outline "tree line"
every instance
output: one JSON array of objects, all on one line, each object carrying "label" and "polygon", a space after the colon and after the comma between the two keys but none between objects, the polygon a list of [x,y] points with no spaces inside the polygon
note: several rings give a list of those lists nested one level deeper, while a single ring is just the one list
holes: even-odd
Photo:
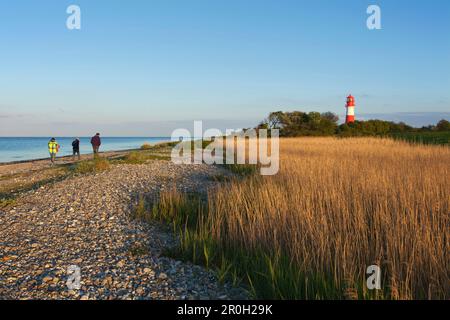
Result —
[{"label": "tree line", "polygon": [[450,122],[444,119],[440,120],[437,124],[419,128],[412,127],[402,122],[396,123],[396,122],[380,120],[370,120],[364,121],[360,120],[347,124],[338,124],[339,118],[335,113],[329,112],[322,113],[316,112],[305,112],[297,111],[287,112],[278,111],[271,112],[267,118],[260,122],[256,129],[279,129],[281,137],[314,136],[330,136],[334,135],[343,136],[387,136],[393,134],[405,133],[436,132],[450,132]]}]

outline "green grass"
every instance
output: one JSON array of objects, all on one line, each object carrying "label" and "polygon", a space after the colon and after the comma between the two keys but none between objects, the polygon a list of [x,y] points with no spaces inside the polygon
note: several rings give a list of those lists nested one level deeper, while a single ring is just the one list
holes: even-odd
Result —
[{"label": "green grass", "polygon": [[186,150],[190,149],[191,153],[193,153],[198,145],[200,146],[202,150],[206,148],[208,145],[212,143],[212,141],[202,140],[184,140],[186,141],[172,142],[170,146],[172,148],[181,143],[183,145],[183,149]]},{"label": "green grass", "polygon": [[95,157],[94,160],[88,160],[79,162],[75,164],[72,168],[73,172],[76,174],[81,174],[96,173],[108,170],[110,167],[110,162],[108,159],[100,157]]},{"label": "green grass", "polygon": [[149,143],[145,143],[139,148],[142,150],[157,150],[171,148],[175,146],[180,142],[176,141],[172,141],[170,142],[166,142],[158,143],[153,145]]},{"label": "green grass", "polygon": [[9,207],[14,206],[15,202],[16,204],[16,199],[11,197],[4,197],[0,195],[0,209],[8,208]]},{"label": "green grass", "polygon": [[126,155],[115,160],[114,161],[115,163],[130,164],[143,164],[149,160],[170,160],[170,156],[165,154],[159,154],[151,153],[147,151],[132,151]]},{"label": "green grass", "polygon": [[199,215],[203,212],[204,203],[197,194],[181,194],[175,191],[171,192],[161,193],[160,199],[153,201],[142,196],[139,199],[132,212],[132,217],[136,219],[148,222],[156,220],[173,226],[174,230],[178,229],[182,226],[194,227],[197,223]]},{"label": "green grass", "polygon": [[432,132],[415,132],[397,133],[391,134],[391,137],[395,139],[408,141],[414,143],[431,144],[446,145],[450,144],[450,132],[446,131],[438,132],[440,131],[434,131]]},{"label": "green grass", "polygon": [[232,177],[228,175],[222,174],[216,174],[211,176],[208,178],[212,181],[219,182],[229,182],[233,180],[233,177]]},{"label": "green grass", "polygon": [[258,171],[258,165],[248,164],[224,164],[223,166],[235,174],[239,176],[244,177],[256,174]]},{"label": "green grass", "polygon": [[145,154],[141,152],[136,151],[132,151],[134,152],[131,152],[124,157],[124,162],[130,164],[141,164],[146,162],[147,160],[147,158]]},{"label": "green grass", "polygon": [[[308,274],[301,273],[302,268],[282,252],[278,252],[271,248],[265,247],[249,250],[243,243],[226,243],[211,236],[212,222],[208,218],[208,203],[201,194],[184,194],[174,190],[167,192],[163,192],[159,199],[152,201],[143,197],[139,199],[133,211],[134,218],[146,221],[158,221],[170,225],[179,240],[179,245],[174,248],[166,249],[164,254],[171,257],[201,265],[216,272],[219,282],[229,281],[236,286],[245,286],[253,298],[266,299],[340,299],[345,298],[346,287],[337,287],[330,274],[312,272]],[[364,278],[352,282],[351,288],[360,299],[364,294],[362,288],[358,288],[354,283],[363,283]]]},{"label": "green grass", "polygon": [[157,150],[162,149],[172,148],[178,144],[180,142],[176,141],[171,141],[173,142],[167,142],[159,143],[155,145],[154,145],[149,149],[153,150]]},{"label": "green grass", "polygon": [[152,145],[148,143],[144,143],[141,147],[141,150],[148,150],[152,148]]}]

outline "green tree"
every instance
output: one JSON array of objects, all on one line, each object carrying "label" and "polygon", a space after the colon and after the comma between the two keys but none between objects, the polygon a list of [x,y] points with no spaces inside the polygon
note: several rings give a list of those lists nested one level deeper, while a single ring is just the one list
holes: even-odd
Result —
[{"label": "green tree", "polygon": [[437,131],[450,131],[450,122],[444,119],[442,119],[437,123],[436,128]]}]

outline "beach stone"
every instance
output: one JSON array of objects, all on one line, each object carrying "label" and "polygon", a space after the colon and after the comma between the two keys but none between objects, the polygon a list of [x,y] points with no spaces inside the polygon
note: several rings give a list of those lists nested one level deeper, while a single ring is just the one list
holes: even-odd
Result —
[{"label": "beach stone", "polygon": [[164,280],[168,278],[167,274],[163,273],[161,273],[158,275],[158,279]]},{"label": "beach stone", "polygon": [[143,271],[144,273],[149,274],[153,273],[152,269],[148,268],[144,268]]}]

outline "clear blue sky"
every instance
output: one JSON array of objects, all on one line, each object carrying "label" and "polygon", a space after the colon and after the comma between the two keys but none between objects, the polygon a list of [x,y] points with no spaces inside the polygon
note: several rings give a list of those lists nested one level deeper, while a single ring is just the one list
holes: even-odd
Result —
[{"label": "clear blue sky", "polygon": [[[346,94],[353,93],[357,100],[357,114],[423,113],[434,112],[441,114],[450,111],[450,1],[362,0],[294,1],[280,0],[218,0],[102,1],[98,0],[48,1],[17,0],[0,2],[0,135],[84,135],[102,128],[108,135],[166,135],[168,127],[196,119],[216,121],[237,125],[254,124],[274,110],[332,111],[343,115]],[[366,26],[368,4],[378,4],[382,11],[382,30],[369,31]],[[81,30],[70,31],[66,28],[67,8],[71,3],[81,6]]]}]

